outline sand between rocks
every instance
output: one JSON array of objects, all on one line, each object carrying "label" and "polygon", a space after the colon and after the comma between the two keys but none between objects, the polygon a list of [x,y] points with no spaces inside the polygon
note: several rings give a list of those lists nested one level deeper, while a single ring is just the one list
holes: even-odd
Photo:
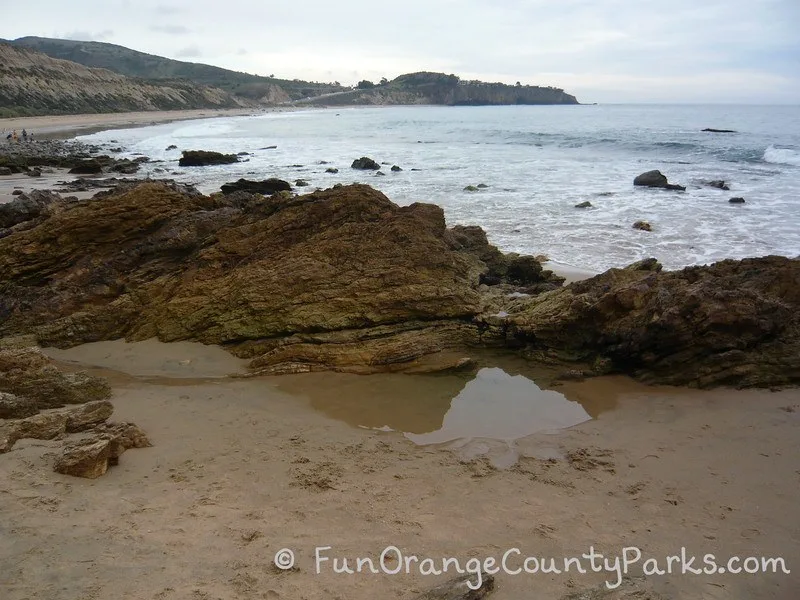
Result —
[{"label": "sand between rocks", "polygon": [[[800,586],[800,521],[798,513],[800,398],[798,391],[697,391],[642,386],[620,377],[569,383],[558,389],[571,397],[613,396],[615,406],[596,419],[554,435],[535,435],[516,442],[523,459],[508,470],[496,470],[483,457],[467,462],[459,453],[435,446],[417,447],[400,435],[356,428],[311,407],[322,393],[336,394],[335,379],[311,378],[305,389],[300,378],[220,379],[235,363],[214,364],[217,349],[114,343],[67,350],[58,358],[103,367],[114,383],[115,419],[136,421],[155,444],[152,448],[129,451],[104,477],[90,482],[52,473],[56,442],[22,440],[0,462],[0,588],[7,600],[286,598],[292,600],[410,598],[448,578],[419,575],[332,574],[329,562],[318,576],[314,571],[314,549],[326,545],[330,557],[377,557],[390,544],[418,557],[499,557],[512,546],[536,557],[579,556],[591,547],[614,556],[630,545],[661,561],[683,548],[699,556],[783,556],[793,574],[650,577],[649,584],[666,598],[795,600]],[[554,598],[595,585],[608,575],[497,575],[496,600]],[[296,569],[280,572],[271,562],[282,547],[296,551]],[[107,370],[125,364],[130,374]]]}]

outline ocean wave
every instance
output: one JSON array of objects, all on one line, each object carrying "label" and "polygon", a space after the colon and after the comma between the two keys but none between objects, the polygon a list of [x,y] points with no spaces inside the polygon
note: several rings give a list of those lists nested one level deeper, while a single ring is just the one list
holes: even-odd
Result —
[{"label": "ocean wave", "polygon": [[778,148],[771,145],[764,151],[763,160],[766,162],[774,164],[783,164],[796,166],[800,166],[800,153],[799,151],[787,148]]}]

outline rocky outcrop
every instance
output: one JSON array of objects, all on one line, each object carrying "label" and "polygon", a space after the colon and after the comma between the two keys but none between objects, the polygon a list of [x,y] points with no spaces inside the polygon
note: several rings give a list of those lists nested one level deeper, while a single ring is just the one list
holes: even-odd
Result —
[{"label": "rocky outcrop", "polygon": [[685,191],[686,187],[675,184],[668,183],[667,177],[657,170],[653,170],[641,174],[634,179],[634,186],[639,186],[650,187],[681,191]]},{"label": "rocky outcrop", "polygon": [[4,392],[0,392],[0,419],[14,419],[25,418],[37,414],[39,410],[35,402],[31,399]]},{"label": "rocky outcrop", "polygon": [[767,387],[800,383],[800,260],[773,256],[739,261],[727,260],[712,265],[660,273],[652,259],[625,269],[613,269],[592,278],[537,297],[519,300],[507,309],[510,314],[506,322],[508,343],[523,346],[528,356],[536,359],[586,363],[594,366],[596,372],[627,372],[649,382],[706,387],[723,385]]},{"label": "rocky outcrop", "polygon": [[360,88],[347,92],[300,100],[297,104],[340,105],[431,104],[455,106],[465,105],[579,104],[577,99],[560,88],[525,85],[513,85],[475,81],[465,81],[454,75],[430,72],[416,72],[402,75],[387,83],[367,88]]},{"label": "rocky outcrop", "polygon": [[[665,273],[653,258],[563,287],[563,280],[544,269],[537,258],[499,252],[480,227],[446,227],[441,209],[431,205],[396,206],[379,192],[365,185],[341,186],[296,197],[282,192],[268,197],[243,191],[207,196],[181,186],[151,183],[121,185],[88,201],[66,204],[13,229],[0,240],[0,336],[29,334],[36,342],[64,347],[97,340],[158,338],[164,341],[191,340],[221,345],[250,362],[254,373],[285,373],[329,369],[362,373],[382,371],[424,372],[469,367],[470,346],[503,345],[522,349],[530,359],[585,366],[593,373],[626,372],[646,381],[696,385],[774,386],[800,382],[800,260],[775,257],[730,261]],[[83,376],[53,373],[35,350],[0,350],[0,391],[35,399],[38,408],[88,399],[108,388]],[[14,361],[32,365],[32,377],[14,376]]]},{"label": "rocky outcrop", "polygon": [[[34,402],[39,409],[58,407],[70,404],[80,404],[94,400],[103,400],[110,397],[111,391],[107,381],[82,372],[74,373],[65,373],[59,370],[39,349],[30,347],[0,348],[0,391],[27,398]],[[2,296],[0,296],[0,306],[4,306]]]},{"label": "rocky outcrop", "polygon": [[368,157],[362,157],[358,159],[355,159],[351,165],[351,168],[355,169],[364,170],[379,170],[380,166],[377,162],[372,159]]},{"label": "rocky outcrop", "polygon": [[275,178],[270,178],[262,181],[253,181],[244,179],[240,179],[235,182],[223,184],[221,190],[223,194],[230,194],[234,192],[241,191],[266,195],[271,195],[277,192],[284,191],[291,191],[292,187],[288,182]]},{"label": "rocky outcrop", "polygon": [[[382,370],[420,365],[414,362],[429,353],[463,345],[463,338],[440,333],[449,327],[460,327],[481,310],[477,277],[487,268],[473,253],[452,248],[440,208],[422,203],[400,208],[369,186],[347,186],[296,197],[247,195],[214,196],[190,195],[156,184],[145,184],[129,191],[70,206],[31,228],[0,239],[0,335],[31,331],[41,343],[61,346],[124,337],[131,339],[192,340],[226,345],[232,352],[258,360],[258,369],[314,370],[320,368]],[[329,350],[311,349],[313,337],[330,340]],[[368,339],[375,350],[365,354],[359,341]],[[519,265],[521,274],[532,265]]]},{"label": "rocky outcrop", "polygon": [[239,161],[239,157],[234,154],[227,154],[211,151],[193,151],[183,151],[182,156],[179,160],[179,166],[186,167],[191,167],[230,164],[235,163]]}]

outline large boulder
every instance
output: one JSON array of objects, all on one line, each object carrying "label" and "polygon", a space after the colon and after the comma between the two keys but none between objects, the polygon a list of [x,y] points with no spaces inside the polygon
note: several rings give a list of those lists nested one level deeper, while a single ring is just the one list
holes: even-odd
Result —
[{"label": "large boulder", "polygon": [[[34,333],[39,343],[60,346],[124,337],[135,340],[157,337],[164,341],[189,340],[225,345],[234,353],[251,358],[262,357],[258,368],[316,369],[321,368],[391,370],[463,342],[460,336],[444,336],[439,333],[448,323],[460,327],[481,309],[476,280],[485,267],[475,255],[451,248],[442,209],[431,205],[396,206],[377,190],[358,184],[296,197],[277,195],[231,206],[225,196],[210,197],[190,195],[156,184],[142,184],[134,189],[69,207],[30,229],[0,239],[0,335]],[[311,353],[299,337],[326,336],[353,339],[350,353]],[[367,357],[359,352],[359,339],[368,338],[375,351]],[[278,353],[274,344],[286,341]]]},{"label": "large boulder", "polygon": [[721,385],[765,387],[800,383],[800,260],[771,256],[740,261],[728,260],[710,265],[669,272],[659,271],[652,261],[645,261],[629,269],[612,269],[602,274],[537,297],[520,300],[508,310],[507,333],[510,344],[524,344],[528,356],[538,359],[595,364],[599,372],[625,372],[649,382],[706,387]]},{"label": "large boulder", "polygon": [[25,397],[18,396],[4,392],[0,392],[0,419],[16,419],[25,418],[37,414],[39,411],[35,401]]},{"label": "large boulder", "polygon": [[275,178],[271,178],[261,181],[257,181],[247,180],[242,178],[235,182],[223,184],[221,188],[222,193],[227,195],[239,191],[262,194],[267,196],[282,191],[291,191],[291,185],[286,181]]},{"label": "large boulder", "polygon": [[638,175],[634,180],[634,186],[639,186],[659,188],[671,190],[685,191],[686,187],[675,184],[670,184],[666,176],[662,174],[659,170],[652,170]]},{"label": "large boulder", "polygon": [[41,216],[49,214],[49,210],[53,204],[62,200],[59,195],[49,191],[34,190],[26,194],[20,194],[11,202],[0,204],[0,229],[9,228],[21,223],[35,219]]},{"label": "large boulder", "polygon": [[69,170],[69,174],[84,175],[96,175],[103,172],[103,166],[101,162],[96,159],[88,159],[77,163],[76,165]]},{"label": "large boulder", "polygon": [[182,152],[182,156],[179,160],[179,165],[183,167],[203,166],[229,164],[235,163],[239,161],[238,155],[232,154],[227,154],[211,151],[199,151],[191,150]]},{"label": "large boulder", "polygon": [[380,166],[377,162],[372,159],[368,157],[363,157],[354,160],[351,166],[353,169],[366,170],[379,170]]}]

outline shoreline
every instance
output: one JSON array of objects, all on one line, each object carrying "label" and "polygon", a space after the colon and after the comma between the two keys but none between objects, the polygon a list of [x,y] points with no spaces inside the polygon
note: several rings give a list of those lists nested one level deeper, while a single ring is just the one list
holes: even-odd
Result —
[{"label": "shoreline", "polygon": [[18,133],[25,129],[34,135],[35,139],[70,139],[79,135],[87,135],[107,130],[146,126],[185,120],[194,120],[233,116],[245,116],[267,112],[275,112],[286,109],[275,107],[263,108],[217,109],[205,109],[170,111],[147,111],[120,113],[107,113],[4,118],[0,120],[0,131],[8,133],[16,129]]}]

